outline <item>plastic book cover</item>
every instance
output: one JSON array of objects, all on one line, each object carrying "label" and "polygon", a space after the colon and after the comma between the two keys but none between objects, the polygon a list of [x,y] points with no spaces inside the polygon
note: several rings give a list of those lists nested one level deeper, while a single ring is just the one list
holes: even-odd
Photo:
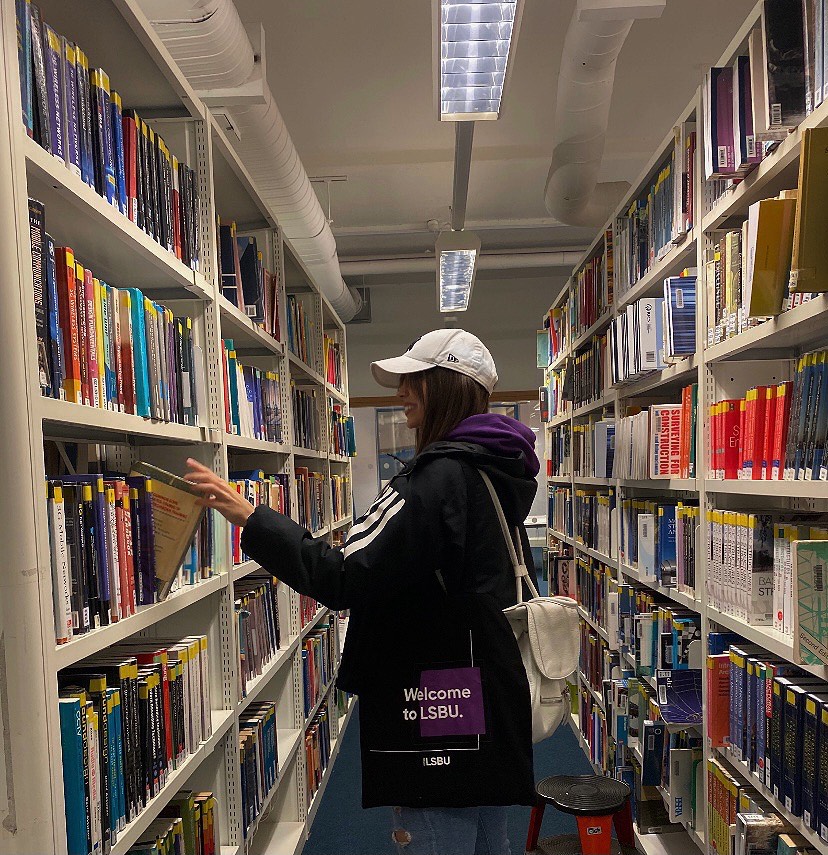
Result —
[{"label": "plastic book cover", "polygon": [[657,670],[656,675],[657,694],[662,717],[667,724],[674,725],[702,724],[702,671],[697,669],[684,669],[682,670]]},{"label": "plastic book cover", "polygon": [[794,599],[794,644],[798,662],[805,664],[828,665],[828,593],[825,586],[825,572],[828,561],[828,541],[793,541],[796,588]]}]

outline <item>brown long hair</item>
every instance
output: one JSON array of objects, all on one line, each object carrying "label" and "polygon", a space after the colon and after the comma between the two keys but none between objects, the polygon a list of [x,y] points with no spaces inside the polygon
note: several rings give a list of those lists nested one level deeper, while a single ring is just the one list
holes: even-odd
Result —
[{"label": "brown long hair", "polygon": [[454,429],[461,421],[470,416],[488,412],[490,394],[480,383],[461,373],[440,366],[421,372],[405,375],[411,390],[424,405],[423,423],[416,431],[416,453],[418,454],[427,446],[442,439]]}]

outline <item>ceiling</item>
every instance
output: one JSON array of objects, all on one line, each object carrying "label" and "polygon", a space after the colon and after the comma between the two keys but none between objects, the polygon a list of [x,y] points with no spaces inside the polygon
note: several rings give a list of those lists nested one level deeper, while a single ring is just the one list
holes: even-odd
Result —
[{"label": "ceiling", "polygon": [[[270,85],[309,176],[346,175],[347,182],[331,184],[331,210],[340,259],[433,253],[434,238],[425,225],[429,219],[448,221],[452,189],[454,126],[437,120],[433,87],[431,3],[427,0],[235,0],[243,21],[262,21],[267,34],[267,70]],[[595,231],[557,225],[544,210],[543,192],[551,155],[557,75],[565,33],[575,5],[574,0],[527,0],[500,120],[476,125],[467,210],[467,227],[480,233],[484,250],[576,248],[588,243]],[[756,0],[669,0],[662,18],[636,22],[619,58],[601,180],[634,180],[692,96],[705,67],[716,61],[752,8]],[[328,205],[324,186],[317,185],[323,207]]]}]

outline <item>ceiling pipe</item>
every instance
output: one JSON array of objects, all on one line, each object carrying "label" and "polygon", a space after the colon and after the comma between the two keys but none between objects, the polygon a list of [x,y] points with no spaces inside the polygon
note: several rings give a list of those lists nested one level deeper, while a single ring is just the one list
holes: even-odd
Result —
[{"label": "ceiling pipe", "polygon": [[475,123],[471,121],[456,122],[453,188],[451,215],[451,230],[456,231],[463,230],[465,226],[474,130]]},{"label": "ceiling pipe", "polygon": [[[233,123],[236,136],[230,135],[231,142],[252,178],[269,211],[310,271],[317,285],[345,323],[359,311],[361,300],[355,290],[346,286],[340,273],[335,241],[327,220],[261,70],[264,56],[257,56],[232,0],[138,0],[161,39],[189,81],[212,108],[218,107]],[[251,80],[256,82],[255,94],[250,94],[245,86]]]},{"label": "ceiling pipe", "polygon": [[[538,252],[491,254],[482,254],[477,263],[477,270],[501,270],[543,268],[572,268],[583,258],[583,250],[565,250],[554,252]],[[433,274],[435,267],[435,257],[425,257],[373,259],[351,261],[341,259],[340,268],[343,276],[357,276],[386,275],[427,272]]]},{"label": "ceiling pipe", "polygon": [[597,183],[603,156],[617,59],[635,19],[660,17],[666,5],[666,0],[578,0],[565,39],[558,81],[553,140],[553,155],[545,188],[545,206],[553,217],[569,225],[601,227],[629,189],[629,182]]}]

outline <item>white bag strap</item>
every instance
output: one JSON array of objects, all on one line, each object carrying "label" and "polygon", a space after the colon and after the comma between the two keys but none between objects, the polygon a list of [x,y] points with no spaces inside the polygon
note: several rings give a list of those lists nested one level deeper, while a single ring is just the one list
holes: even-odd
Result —
[{"label": "white bag strap", "polygon": [[[523,603],[523,591],[521,581],[525,581],[534,598],[538,598],[540,595],[529,573],[524,560],[522,544],[519,528],[515,526],[515,541],[511,536],[502,506],[489,476],[483,470],[478,470],[489,491],[502,531],[513,568],[516,581],[517,599],[518,604]],[[515,542],[518,546],[516,551]]]}]

